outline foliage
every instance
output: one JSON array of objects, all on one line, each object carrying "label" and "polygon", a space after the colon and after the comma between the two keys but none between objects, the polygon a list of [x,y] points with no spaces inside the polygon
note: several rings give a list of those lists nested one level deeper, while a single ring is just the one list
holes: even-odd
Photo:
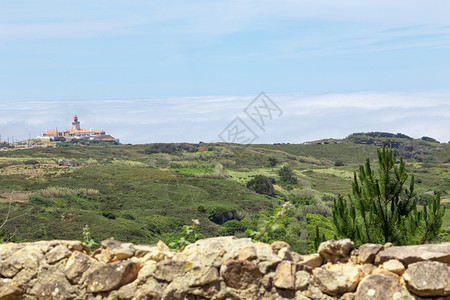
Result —
[{"label": "foliage", "polygon": [[264,195],[274,196],[275,192],[272,181],[267,177],[262,175],[258,175],[254,177],[254,178],[247,182],[247,183],[246,187],[260,194],[266,194]]},{"label": "foliage", "polygon": [[297,183],[297,179],[291,167],[290,167],[286,165],[280,169],[278,173],[280,177],[280,180],[286,183],[296,184]]},{"label": "foliage", "polygon": [[195,146],[190,144],[180,143],[167,144],[159,143],[154,143],[156,144],[151,144],[145,151],[146,154],[162,153],[173,154],[177,154],[183,152],[197,152],[198,147]]},{"label": "foliage", "polygon": [[54,206],[55,204],[53,201],[42,196],[36,194],[29,196],[29,202],[38,206],[48,207],[49,206]]},{"label": "foliage", "polygon": [[171,249],[178,250],[184,249],[186,246],[200,239],[204,238],[203,234],[200,233],[198,229],[199,221],[195,219],[192,219],[192,225],[184,225],[181,234],[181,236],[173,242],[169,243],[169,247],[171,247]]},{"label": "foliage", "polygon": [[254,240],[258,241],[267,242],[273,240],[273,237],[277,235],[277,231],[281,226],[281,222],[283,217],[289,209],[289,204],[287,201],[283,206],[283,207],[276,210],[275,214],[266,218],[259,228],[256,230],[252,230],[248,229],[245,233],[249,236]]},{"label": "foliage", "polygon": [[273,157],[269,157],[268,162],[270,167],[275,167],[279,162],[277,158]]},{"label": "foliage", "polygon": [[378,161],[378,172],[377,177],[372,170],[369,159],[367,159],[365,166],[361,165],[359,169],[359,174],[354,173],[354,179],[352,185],[352,195],[348,195],[348,202],[341,196],[335,199],[333,213],[333,221],[339,234],[349,238],[359,245],[365,243],[382,243],[391,242],[397,245],[421,243],[431,240],[439,233],[445,208],[439,204],[439,196],[435,198],[431,205],[425,205],[422,213],[417,211],[416,202],[416,194],[414,190],[414,175],[411,174],[409,188],[403,187],[408,178],[404,161],[401,157],[398,166],[396,166],[396,155],[392,152],[392,148],[385,146],[377,149]]},{"label": "foliage", "polygon": [[83,229],[83,243],[87,245],[91,250],[97,247],[98,247],[98,243],[92,238],[90,230],[90,227],[86,224]]},{"label": "foliage", "polygon": [[344,166],[344,162],[342,160],[338,160],[333,164],[336,166]]},{"label": "foliage", "polygon": [[249,222],[246,218],[241,220],[230,220],[224,223],[220,228],[218,232],[219,237],[220,236],[224,236],[233,235],[237,232],[245,232],[249,227]]},{"label": "foliage", "polygon": [[44,189],[41,189],[35,193],[43,197],[50,198],[54,198],[67,197],[75,195],[82,196],[96,195],[99,194],[99,191],[95,189],[77,188],[71,188],[54,186],[52,187],[48,187]]},{"label": "foliage", "polygon": [[424,136],[420,139],[422,140],[435,143],[440,143],[439,141],[433,138],[426,136]]}]

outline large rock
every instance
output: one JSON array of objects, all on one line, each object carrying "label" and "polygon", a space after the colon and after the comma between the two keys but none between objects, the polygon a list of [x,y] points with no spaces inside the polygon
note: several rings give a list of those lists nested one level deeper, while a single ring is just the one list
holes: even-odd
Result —
[{"label": "large rock", "polygon": [[305,265],[308,266],[312,268],[320,267],[322,265],[323,261],[323,257],[317,253],[308,255],[303,255],[301,256],[302,260],[298,263],[301,265]]},{"label": "large rock", "polygon": [[87,255],[81,252],[73,252],[67,261],[64,269],[64,273],[68,280],[73,284],[77,284],[80,280],[83,274],[89,269],[91,265],[95,263],[96,261]]},{"label": "large rock", "polygon": [[379,252],[375,259],[375,263],[383,263],[387,261],[392,259],[396,259],[402,262],[406,266],[413,263],[423,261],[436,261],[445,263],[450,265],[450,242],[445,243],[421,245],[403,246],[390,247]]},{"label": "large rock", "polygon": [[275,254],[270,246],[266,244],[260,243],[255,244],[255,245],[257,257],[257,264],[261,273],[267,273],[271,268],[275,268],[282,260],[279,256]]},{"label": "large rock", "polygon": [[52,264],[59,261],[63,259],[71,256],[72,252],[66,247],[62,245],[58,245],[45,254],[45,257],[48,263],[51,264]]},{"label": "large rock", "polygon": [[139,265],[135,263],[128,261],[119,261],[121,262],[110,263],[112,264],[97,263],[90,267],[89,272],[86,276],[85,285],[88,292],[96,293],[101,292],[110,291],[118,288],[135,280],[137,277],[139,269]]},{"label": "large rock", "polygon": [[[363,272],[358,268],[350,265],[342,264],[335,264],[337,265],[324,266],[321,268],[316,268],[313,270],[313,274],[318,281],[321,290],[325,293],[333,296],[337,295],[341,295],[347,292],[353,292],[356,288],[361,280],[363,276]],[[325,266],[328,269],[324,269]]]},{"label": "large rock", "polygon": [[227,286],[236,289],[246,289],[252,286],[258,285],[263,276],[263,275],[255,264],[247,260],[240,261],[238,260],[230,260],[223,264],[220,270],[220,274]]},{"label": "large rock", "polygon": [[325,262],[330,262],[334,263],[339,262],[346,262],[350,259],[350,254],[354,247],[354,243],[349,239],[346,239],[337,241],[332,240],[321,243],[319,247],[318,252],[323,258]]},{"label": "large rock", "polygon": [[384,276],[379,274],[371,275],[364,278],[360,283],[354,296],[354,300],[371,300],[369,299],[378,300],[384,299],[401,300],[415,300],[415,298],[402,286],[395,280],[389,277]]},{"label": "large rock", "polygon": [[379,251],[383,249],[383,245],[379,244],[362,244],[358,249],[359,261],[361,264],[368,263],[373,263],[375,257],[379,252]]},{"label": "large rock", "polygon": [[278,264],[278,265],[276,269],[275,275],[273,283],[274,286],[281,289],[290,289],[294,290],[295,288],[295,280],[296,266],[293,262],[287,261],[283,261]]},{"label": "large rock", "polygon": [[0,299],[6,299],[4,300],[15,299],[19,299],[20,295],[24,294],[25,290],[24,287],[18,284],[14,281],[11,279],[0,279]]},{"label": "large rock", "polygon": [[182,276],[192,267],[192,263],[184,261],[180,261],[174,260],[168,259],[170,260],[165,260],[158,263],[155,270],[154,275],[155,278],[169,282],[169,281],[173,281],[176,277]]},{"label": "large rock", "polygon": [[415,294],[419,296],[446,296],[450,295],[450,273],[449,268],[445,263],[426,261],[424,262],[419,262],[411,264],[403,275],[408,289]]},{"label": "large rock", "polygon": [[94,252],[93,256],[102,261],[106,263],[114,262],[124,260],[133,256],[135,253],[134,245],[130,243],[125,243],[111,239],[108,239],[101,242],[101,248],[95,252]]},{"label": "large rock", "polygon": [[390,260],[384,263],[383,262],[382,268],[386,270],[401,276],[404,273],[405,269],[404,265],[399,261],[395,259],[391,260]]}]

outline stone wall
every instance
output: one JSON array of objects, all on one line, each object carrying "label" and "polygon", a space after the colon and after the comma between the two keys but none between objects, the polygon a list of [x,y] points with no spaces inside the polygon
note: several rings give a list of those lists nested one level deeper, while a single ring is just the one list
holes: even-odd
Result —
[{"label": "stone wall", "polygon": [[318,254],[300,255],[291,251],[289,245],[283,242],[275,242],[271,245],[260,243],[252,243],[250,239],[237,239],[233,237],[218,237],[198,241],[181,252],[173,253],[162,241],[155,245],[135,245],[112,240],[102,241],[101,248],[90,254],[87,246],[78,241],[43,241],[32,243],[11,243],[0,245],[0,299],[448,299],[450,294],[450,243],[414,246],[394,247],[390,245],[365,244],[355,251],[351,240],[331,241],[321,243]]}]

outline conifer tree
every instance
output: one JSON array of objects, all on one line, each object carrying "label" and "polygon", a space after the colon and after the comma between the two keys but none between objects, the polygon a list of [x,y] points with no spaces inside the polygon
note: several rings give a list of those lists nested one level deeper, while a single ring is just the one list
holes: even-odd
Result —
[{"label": "conifer tree", "polygon": [[[416,204],[417,198],[414,189],[414,174],[407,175],[404,161],[401,157],[397,167],[396,162],[396,156],[392,151],[392,147],[388,147],[383,143],[382,148],[377,148],[378,160],[378,169],[376,174],[372,169],[368,157],[365,165],[360,165],[358,175],[355,171],[352,186],[352,193],[347,200],[340,196],[334,199],[333,221],[339,235],[352,239],[358,245],[366,243],[382,243],[391,242],[395,245],[422,244],[436,237],[440,230],[445,207],[440,205],[440,194],[436,195],[429,203],[425,204],[422,211],[418,211]],[[410,184],[406,184],[409,177]]]}]

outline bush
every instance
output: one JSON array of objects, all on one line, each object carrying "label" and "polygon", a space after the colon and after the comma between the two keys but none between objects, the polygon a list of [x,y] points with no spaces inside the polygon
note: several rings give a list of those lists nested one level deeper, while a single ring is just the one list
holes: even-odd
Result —
[{"label": "bush", "polygon": [[278,173],[280,177],[280,180],[286,183],[297,184],[297,179],[293,171],[289,166],[285,165],[280,169]]},{"label": "bush", "polygon": [[247,188],[248,188],[260,194],[264,194],[266,195],[273,196],[276,194],[275,193],[272,181],[267,177],[262,175],[258,175],[254,177],[254,178],[247,182]]},{"label": "bush", "polygon": [[278,160],[274,157],[270,157],[269,160],[269,166],[274,167],[278,164]]},{"label": "bush", "polygon": [[344,166],[344,162],[340,160],[337,160],[334,165],[337,166]]},{"label": "bush", "polygon": [[220,207],[213,207],[208,209],[207,211],[207,215],[208,219],[217,224],[224,224],[226,221],[235,219],[239,220],[239,217],[236,211],[237,210],[230,210],[222,206],[218,206]]},{"label": "bush", "polygon": [[224,223],[220,228],[218,232],[219,237],[220,236],[224,236],[233,235],[237,232],[245,232],[248,228],[250,224],[248,220],[244,219],[240,221],[236,220],[230,220]]},{"label": "bush", "polygon": [[116,217],[113,213],[109,212],[103,212],[102,215],[103,216],[109,219],[113,219],[112,220],[116,219]]},{"label": "bush", "polygon": [[206,211],[205,207],[202,205],[198,205],[197,207],[197,211],[201,213],[205,213]]},{"label": "bush", "polygon": [[156,143],[151,145],[145,151],[146,154],[162,153],[173,154],[178,154],[182,152],[197,152],[197,147],[191,144],[177,143],[166,144],[160,143]]},{"label": "bush", "polygon": [[54,206],[55,204],[53,201],[42,196],[35,194],[34,194],[29,197],[29,202],[36,205],[41,206],[47,207],[50,206]]}]

